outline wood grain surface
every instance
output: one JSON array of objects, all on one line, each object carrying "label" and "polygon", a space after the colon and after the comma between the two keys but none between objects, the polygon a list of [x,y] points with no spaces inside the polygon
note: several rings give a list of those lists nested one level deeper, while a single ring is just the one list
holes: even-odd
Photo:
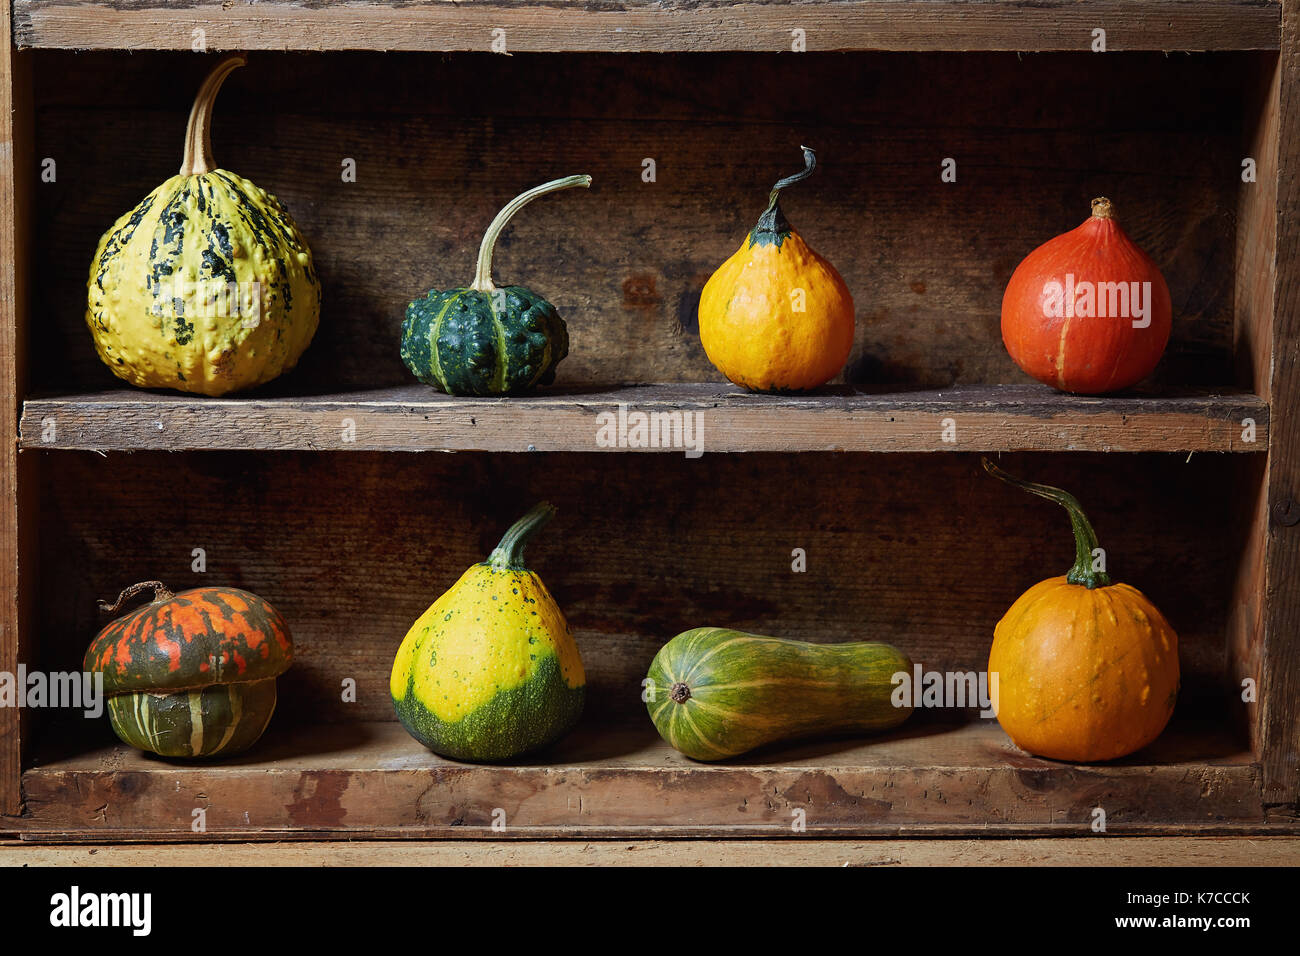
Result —
[{"label": "wood grain surface", "polygon": [[758,395],[727,384],[684,384],[584,390],[505,399],[456,399],[419,384],[372,391],[297,398],[223,400],[121,389],[25,402],[20,437],[27,449],[145,450],[538,451],[662,452],[698,457],[707,453],[782,451],[940,452],[945,451],[1161,451],[1264,452],[1268,447],[1269,407],[1255,396],[1198,391],[1122,397],[1073,397],[1042,386],[962,386],[941,390],[871,393],[840,386],[807,396]]},{"label": "wood grain surface", "polygon": [[[906,387],[1029,382],[1007,356],[1000,337],[1000,300],[1013,267],[1037,245],[1085,220],[1092,196],[1109,195],[1130,235],[1158,261],[1172,291],[1174,338],[1152,382],[1169,387],[1233,384],[1232,331],[1237,208],[1247,120],[1243,105],[1262,54],[1152,55],[808,54],[797,57],[752,55],[532,56],[375,54],[257,55],[224,86],[213,121],[216,159],[282,198],[309,240],[323,284],[322,324],[298,369],[271,389],[299,396],[411,383],[397,353],[405,304],[428,289],[468,284],[482,232],[500,206],[526,187],[572,172],[593,174],[594,187],[545,198],[516,216],[499,244],[495,275],[546,294],[570,324],[571,352],[558,368],[558,388],[719,380],[698,342],[697,307],[702,285],[752,229],[774,181],[800,166],[800,143],[820,151],[817,176],[787,193],[783,207],[806,240],[840,269],[856,300],[857,340],[842,378],[855,385]],[[57,161],[57,180],[36,189],[36,385],[54,392],[101,390],[118,382],[94,353],[84,319],[89,263],[101,233],[178,167],[189,104],[209,62],[196,54],[73,54],[37,53],[38,155]],[[956,160],[957,182],[940,181],[943,159]],[[342,182],[344,159],[356,160],[356,182]]]},{"label": "wood grain surface", "polygon": [[383,841],[67,846],[27,843],[0,843],[0,866],[150,867],[155,866],[245,867],[250,866],[612,866],[715,867],[825,866],[842,867],[949,866],[1056,866],[1123,867],[1186,866],[1293,867],[1300,863],[1300,837],[1107,837],[1096,838],[893,840],[846,841],[829,839],[793,840],[544,841]]},{"label": "wood grain surface", "polygon": [[1277,48],[1279,4],[1265,0],[1225,0],[1191,3],[1180,0],[1040,0],[1034,3],[987,0],[822,0],[810,3],[738,2],[543,2],[536,0],[474,0],[458,3],[425,0],[397,5],[363,0],[321,0],[317,2],[204,0],[136,2],[129,0],[15,0],[17,41],[25,46],[130,49],[190,49],[198,28],[212,49],[360,49],[447,51],[492,49],[495,29],[503,31],[507,51],[666,51],[791,50],[794,30],[804,30],[808,50],[1088,50],[1096,27],[1106,28],[1109,50],[1185,50]]},{"label": "wood grain surface", "polygon": [[[1267,574],[1261,671],[1265,685],[1259,699],[1259,731],[1267,803],[1297,807],[1300,799],[1300,535],[1300,421],[1289,413],[1280,444],[1268,459],[1269,532],[1267,542]],[[1300,3],[1288,1],[1285,7],[1286,36],[1281,56],[1278,124],[1277,229],[1275,297],[1272,332],[1272,374],[1270,395],[1285,408],[1300,408],[1300,229],[1300,75]]]},{"label": "wood grain surface", "polygon": [[[330,728],[274,724],[257,748],[232,761],[196,764],[158,762],[120,744],[65,757],[41,752],[24,776],[26,814],[5,826],[16,832],[77,839],[221,839],[344,830],[367,834],[479,837],[681,835],[802,837],[901,833],[915,827],[954,833],[971,826],[985,833],[1089,835],[1097,806],[1105,810],[1106,832],[1118,835],[1157,827],[1268,832],[1259,796],[1259,769],[1231,738],[1209,725],[1169,731],[1142,755],[1105,766],[1073,766],[1032,758],[1016,750],[993,720],[954,726],[916,722],[886,736],[782,747],[720,765],[699,765],[669,748],[647,722],[627,728],[585,726],[533,762],[504,766],[478,766],[447,761],[421,748],[397,723],[362,723]],[[194,832],[195,809],[203,809],[205,832]]]},{"label": "wood grain surface", "polygon": [[[718,625],[811,641],[882,640],[895,644],[931,669],[983,670],[995,625],[1017,596],[1037,581],[1066,571],[1075,555],[1068,520],[1060,508],[1009,488],[982,473],[978,455],[801,455],[685,456],[583,455],[220,453],[100,455],[46,452],[39,632],[42,665],[51,670],[77,669],[90,639],[104,623],[94,603],[137,581],[160,579],[174,590],[220,583],[258,592],[285,615],[296,641],[295,665],[281,680],[280,716],[297,721],[392,720],[387,684],[394,652],[410,625],[470,565],[485,558],[509,524],[538,499],[552,500],[560,515],[529,548],[529,559],[568,616],[586,663],[592,720],[644,721],[639,685],[657,648],[688,627]],[[1233,492],[1253,455],[1001,456],[1004,468],[1075,491],[1096,527],[1113,576],[1144,590],[1180,634],[1185,708],[1223,704],[1227,612],[1234,558]],[[340,700],[345,678],[357,681],[357,702]],[[78,720],[62,733],[108,735]],[[807,571],[792,571],[795,548],[804,549]],[[193,572],[195,548],[202,548],[206,571]]]},{"label": "wood grain surface", "polygon": [[[35,457],[18,453],[17,421],[28,380],[28,336],[31,181],[35,173],[31,166],[31,92],[30,57],[13,51],[10,12],[6,4],[0,14],[0,672],[12,673],[30,650],[29,616],[35,591],[33,559],[35,554],[32,524],[36,513]],[[30,726],[25,711],[0,706],[0,815],[19,812],[21,802],[19,783],[23,739]]]}]

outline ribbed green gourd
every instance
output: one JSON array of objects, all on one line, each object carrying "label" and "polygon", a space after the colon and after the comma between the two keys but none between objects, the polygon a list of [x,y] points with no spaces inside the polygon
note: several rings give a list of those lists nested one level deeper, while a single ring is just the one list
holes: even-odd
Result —
[{"label": "ribbed green gourd", "polygon": [[888,644],[860,642],[835,644],[817,644],[751,634],[724,628],[700,627],[679,634],[660,649],[649,667],[644,695],[650,716],[663,739],[683,754],[701,761],[721,760],[742,754],[766,744],[815,736],[888,729],[904,722],[912,707],[894,706],[894,674],[910,674],[913,665],[905,654]]},{"label": "ribbed green gourd", "polygon": [[498,236],[516,212],[537,197],[559,190],[591,184],[591,176],[577,175],[549,182],[524,192],[505,206],[488,227],[480,247],[475,278],[470,287],[441,291],[434,289],[408,305],[402,328],[401,358],[418,380],[453,395],[487,396],[512,394],[554,382],[556,366],[568,353],[568,327],[549,301],[523,286],[495,286],[491,276],[493,253]]}]

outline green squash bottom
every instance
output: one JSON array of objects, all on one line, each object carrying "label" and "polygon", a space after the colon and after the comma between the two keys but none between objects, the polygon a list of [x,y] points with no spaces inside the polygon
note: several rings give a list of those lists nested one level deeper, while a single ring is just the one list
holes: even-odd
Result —
[{"label": "green squash bottom", "polygon": [[257,742],[269,723],[277,703],[276,678],[250,682],[214,685],[198,689],[158,693],[147,691],[126,692],[108,697],[108,709],[112,727],[120,739],[128,745],[166,757],[192,758],[234,754],[247,749]]},{"label": "green squash bottom", "polygon": [[427,748],[444,757],[471,762],[493,762],[504,761],[544,747],[565,735],[577,722],[582,712],[585,698],[585,686],[569,687],[564,680],[557,658],[550,656],[541,661],[528,681],[515,687],[500,691],[480,707],[456,721],[443,721],[414,697],[409,682],[403,697],[394,699],[396,714],[407,731]]}]

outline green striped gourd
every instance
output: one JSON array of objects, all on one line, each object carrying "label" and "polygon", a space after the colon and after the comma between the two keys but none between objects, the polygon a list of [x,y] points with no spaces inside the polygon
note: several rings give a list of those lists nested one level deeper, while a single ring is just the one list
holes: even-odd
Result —
[{"label": "green striped gourd", "polygon": [[645,696],[650,716],[663,739],[685,755],[701,761],[725,760],[770,743],[814,736],[888,729],[905,721],[912,708],[893,706],[893,674],[911,672],[911,661],[894,647],[881,643],[814,644],[713,627],[699,627],[679,634],[660,649],[649,668]]},{"label": "green striped gourd", "polygon": [[555,180],[529,190],[508,203],[491,223],[481,243],[473,285],[444,291],[432,290],[408,305],[402,329],[400,357],[418,380],[453,395],[487,396],[517,393],[554,381],[557,364],[568,354],[568,329],[550,301],[522,286],[497,287],[492,280],[492,256],[498,236],[512,216],[532,199],[561,189],[590,186],[591,176],[581,175]]}]

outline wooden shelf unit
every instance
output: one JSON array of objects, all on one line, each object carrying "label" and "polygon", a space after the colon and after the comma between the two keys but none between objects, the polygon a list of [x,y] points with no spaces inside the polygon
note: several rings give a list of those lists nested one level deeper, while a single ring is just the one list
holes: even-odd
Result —
[{"label": "wooden shelf unit", "polygon": [[[92,599],[151,576],[181,587],[218,579],[262,593],[290,618],[299,651],[267,738],[246,756],[194,765],[153,760],[114,743],[105,726],[0,708],[0,831],[39,841],[237,840],[390,837],[792,837],[792,811],[805,810],[808,836],[1088,834],[1097,805],[1116,833],[1300,833],[1300,430],[1300,373],[1288,357],[1300,328],[1300,2],[873,2],[559,5],[533,2],[165,4],[15,0],[0,17],[0,258],[0,671],[74,669],[97,624]],[[1120,577],[1147,591],[1180,631],[1185,688],[1173,726],[1152,748],[1114,765],[1068,766],[1018,753],[992,721],[947,724],[923,713],[890,736],[788,746],[716,766],[695,765],[658,741],[638,699],[639,680],[658,645],[685,627],[714,622],[810,640],[889,639],[934,669],[981,669],[998,613],[1073,553],[1061,519],[980,475],[979,453],[1007,453],[1018,470],[1079,489]],[[97,363],[81,322],[86,264],[101,230],[174,168],[189,97],[207,62],[189,51],[200,28],[209,49],[262,49],[221,94],[214,135],[219,160],[281,196],[309,237],[326,287],[321,329],[298,370],[255,394],[217,400],[128,389]],[[547,495],[562,517],[530,554],[569,616],[589,671],[589,707],[580,729],[550,752],[516,766],[459,765],[426,753],[391,720],[386,671],[405,626],[487,548],[521,503]],[[1004,354],[996,327],[1002,287],[1033,245],[1083,219],[1088,198],[1105,190],[1165,272],[1175,301],[1175,334],[1158,374],[1136,394],[1091,399],[1028,384]],[[843,382],[813,396],[754,396],[717,382],[692,323],[702,281],[731,251],[801,141],[824,150],[819,180],[790,197],[791,220],[844,274],[858,301],[858,340]],[[455,400],[410,383],[395,354],[403,303],[431,285],[465,282],[482,225],[519,186],[580,169],[596,177],[591,194],[539,203],[503,237],[496,271],[548,294],[569,321],[573,346],[555,387],[519,400]],[[598,440],[602,412],[700,413],[703,456],[627,454]],[[791,548],[807,548],[810,572],[790,573]],[[939,161],[957,157],[958,183],[939,182]],[[208,554],[206,578],[189,571],[193,547]],[[339,182],[342,158],[356,158],[358,182]],[[357,704],[338,699],[344,677],[358,681]],[[1242,158],[1255,159],[1257,181],[1241,182]],[[38,180],[45,158],[57,161],[56,182]],[[490,53],[498,29],[514,57]],[[1109,53],[1090,52],[1100,27]],[[809,53],[789,52],[800,29]]]}]

